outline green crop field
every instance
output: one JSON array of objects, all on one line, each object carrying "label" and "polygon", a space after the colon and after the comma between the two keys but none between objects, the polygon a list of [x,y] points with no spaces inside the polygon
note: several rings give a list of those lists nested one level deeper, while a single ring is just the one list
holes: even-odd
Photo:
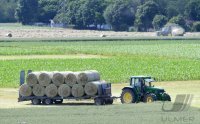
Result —
[{"label": "green crop field", "polygon": [[174,58],[188,58],[199,59],[200,57],[200,41],[198,40],[136,40],[108,41],[78,41],[64,42],[53,42],[53,40],[50,42],[1,42],[0,45],[0,55],[42,55],[55,54],[53,55],[60,54],[75,54],[79,53],[90,54],[113,55],[124,56],[124,55],[131,56],[141,56],[142,54],[142,57],[147,56],[165,57]]},{"label": "green crop field", "polygon": [[199,60],[177,59],[160,58],[152,57],[110,57],[112,58],[79,59],[48,59],[14,60],[10,60],[0,61],[1,66],[0,71],[3,76],[0,79],[0,87],[18,87],[19,81],[19,71],[22,69],[29,70],[27,69],[32,69],[36,71],[42,71],[40,70],[51,71],[63,71],[70,70],[74,71],[94,69],[98,70],[102,74],[102,79],[115,83],[124,82],[128,82],[130,75],[151,75],[155,77],[160,81],[179,80],[186,80],[199,79],[199,75],[200,65],[198,61]]},{"label": "green crop field", "polygon": [[[0,87],[12,87],[19,88],[19,73],[21,69],[39,71],[68,71],[66,70],[76,71],[94,69],[98,70],[101,74],[103,80],[114,83],[124,83],[129,81],[129,77],[133,75],[151,75],[157,78],[158,81],[172,81],[170,82],[159,82],[154,85],[163,87],[171,96],[173,102],[177,94],[194,94],[194,98],[191,106],[188,111],[178,112],[166,112],[162,111],[163,102],[158,102],[151,104],[143,104],[145,103],[126,105],[120,105],[119,100],[115,101],[114,105],[102,106],[95,106],[89,102],[84,101],[83,103],[72,101],[74,102],[66,102],[63,104],[58,106],[54,105],[50,106],[36,106],[34,107],[27,102],[19,104],[20,103],[13,102],[13,98],[17,100],[18,92],[17,90],[13,90],[7,94],[2,89],[0,102],[2,106],[14,106],[14,108],[5,109],[0,109],[0,119],[2,124],[47,124],[51,123],[90,124],[133,124],[131,123],[154,124],[160,123],[169,124],[198,124],[200,120],[199,119],[199,81],[189,81],[192,80],[200,80],[200,40],[135,40],[101,40],[96,41],[66,40],[48,40],[36,39],[26,40],[14,39],[12,40],[1,40],[0,45]],[[113,95],[119,96],[121,90],[126,84],[116,84],[112,86]],[[172,103],[165,103],[164,107],[168,110],[172,108]],[[24,108],[15,108],[16,106]],[[5,103],[7,99],[7,104]]]},{"label": "green crop field", "polygon": [[[62,41],[62,42],[55,41],[47,42],[43,41],[39,42],[27,41],[20,42],[20,40],[16,42],[0,42],[0,62],[1,66],[0,71],[1,75],[0,80],[0,87],[18,87],[19,77],[19,71],[22,69],[32,69],[36,71],[44,70],[49,71],[63,71],[70,70],[75,71],[91,69],[95,69],[99,71],[102,75],[102,79],[109,81],[113,83],[128,82],[129,77],[132,75],[151,75],[155,77],[160,81],[188,80],[200,80],[199,72],[200,74],[200,41],[196,40],[142,40],[104,41],[76,41],[66,42]],[[14,57],[19,58],[24,55],[29,55],[33,56],[36,55],[51,55],[55,56],[64,55],[77,55],[75,54],[88,55],[102,55],[98,58],[85,58],[87,59],[78,58],[74,59],[70,58],[63,58],[55,59],[57,58],[41,59],[27,59],[5,60],[2,58],[10,56]]]}]

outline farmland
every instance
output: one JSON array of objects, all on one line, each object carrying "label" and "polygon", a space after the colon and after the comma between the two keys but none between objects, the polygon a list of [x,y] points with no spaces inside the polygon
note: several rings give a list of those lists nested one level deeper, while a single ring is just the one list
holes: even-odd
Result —
[{"label": "farmland", "polygon": [[[10,39],[6,38],[0,40],[0,119],[2,124],[31,124],[38,123],[38,124],[55,123],[88,124],[119,124],[123,123],[127,124],[134,123],[167,123],[187,123],[198,124],[199,120],[199,111],[200,103],[199,98],[200,94],[199,90],[200,86],[200,61],[200,44],[199,40],[186,39],[178,40],[154,40],[146,38],[142,39],[116,39],[99,38],[91,40],[78,38],[72,40],[63,38],[59,39],[52,37],[57,35],[50,36],[49,39],[42,39],[34,38],[37,34],[30,36],[25,34],[25,38],[31,38],[29,39],[21,39],[19,34],[16,35],[20,37]],[[55,106],[57,105],[47,106],[34,106],[29,103],[31,101],[19,103],[17,102],[19,82],[19,73],[21,69],[27,70],[31,69],[35,71],[64,71],[69,70],[73,71],[88,70],[93,69],[98,70],[101,74],[102,79],[112,83],[112,92],[114,96],[119,96],[123,87],[128,85],[129,77],[133,75],[150,75],[155,77],[159,82],[155,83],[155,86],[163,87],[172,97],[172,103],[166,103],[166,108],[170,109],[174,101],[177,94],[194,94],[194,98],[191,107],[188,111],[178,112],[163,112],[162,109],[163,102],[158,102],[151,104],[146,104],[142,103],[130,105],[121,105],[120,100],[115,101],[114,105],[102,106],[94,106],[92,101],[65,101],[63,105]],[[1,27],[3,31],[10,30],[14,32],[18,30],[24,30],[36,32],[41,34],[42,33],[35,30],[47,31],[46,30],[57,32],[61,29],[50,29],[26,27],[21,28],[17,24],[16,27],[10,26]],[[99,31],[94,35],[99,37]]]},{"label": "farmland", "polygon": [[184,123],[191,124],[198,124],[199,120],[199,110],[196,108],[192,108],[187,112],[181,112],[178,114],[174,112],[167,113],[160,110],[162,104],[158,103],[153,103],[155,104],[150,104],[122,105],[103,106],[99,107],[85,104],[70,105],[51,107],[26,108],[10,109],[1,109],[0,114],[1,123],[5,124],[9,123],[10,124],[22,124],[26,123],[31,124],[38,123],[36,124],[62,123],[66,123],[70,122],[70,124],[109,124],[118,124],[125,123],[123,124],[137,123],[141,123],[146,124],[150,122],[152,124],[160,123],[169,124],[173,122],[173,124],[180,124]]},{"label": "farmland", "polygon": [[[188,111],[178,112],[163,112],[162,109],[163,102],[158,102],[151,104],[147,104],[141,103],[129,105],[121,105],[119,100],[115,101],[114,105],[100,106],[94,106],[92,101],[66,101],[61,105],[54,105],[46,106],[42,105],[36,106],[31,105],[30,102],[17,103],[16,99],[18,95],[18,90],[9,88],[0,89],[0,97],[1,95],[0,104],[0,119],[2,124],[6,124],[8,123],[12,124],[21,123],[28,123],[33,124],[37,122],[38,124],[59,123],[65,123],[70,121],[71,124],[78,124],[76,123],[85,124],[91,123],[98,124],[119,124],[123,123],[127,124],[132,123],[141,123],[145,124],[149,123],[149,120],[152,124],[160,122],[168,124],[173,122],[175,124],[180,124],[184,123],[191,124],[198,124],[199,120],[199,109],[200,105],[199,96],[200,93],[199,88],[199,81],[174,81],[170,82],[160,82],[155,84],[156,86],[160,86],[165,88],[167,92],[169,92],[172,97],[173,102],[175,97],[178,94],[184,94],[186,93],[191,94],[195,94],[191,106]],[[113,84],[112,90],[114,95],[119,97],[122,87],[129,84]],[[172,103],[165,102],[165,109],[171,109]]]},{"label": "farmland", "polygon": [[[2,76],[0,79],[0,87],[18,87],[19,73],[20,69],[26,69],[24,70],[32,69],[36,71],[39,70],[56,71],[54,70],[61,71],[70,70],[74,71],[91,69],[95,69],[99,71],[102,75],[102,79],[109,81],[113,83],[121,83],[128,82],[129,77],[132,75],[151,75],[157,78],[158,81],[190,80],[200,80],[199,74],[200,66],[199,60],[200,56],[200,42],[197,40],[150,40],[134,40],[112,41],[64,41],[60,42],[58,41],[54,41],[46,42],[48,41],[34,42],[31,40],[20,42],[20,40],[15,42],[0,42],[0,63],[2,66],[0,69]],[[27,56],[32,56],[33,58],[26,59]],[[9,60],[5,58],[13,58],[17,58]],[[47,58],[44,57],[50,55],[52,56]],[[70,56],[68,57],[58,57],[60,56]],[[94,56],[89,58],[86,56]],[[74,58],[73,56],[80,56]]]}]

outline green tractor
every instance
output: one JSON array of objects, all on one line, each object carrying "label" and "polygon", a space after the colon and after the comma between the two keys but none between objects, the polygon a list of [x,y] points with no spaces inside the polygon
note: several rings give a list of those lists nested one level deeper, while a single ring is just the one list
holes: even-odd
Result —
[{"label": "green tractor", "polygon": [[151,83],[155,82],[155,79],[150,76],[132,76],[130,80],[130,86],[127,86],[122,89],[121,100],[122,103],[124,104],[137,103],[142,101],[143,102],[147,103],[157,101],[171,101],[171,97],[166,93],[164,89],[156,87]]}]

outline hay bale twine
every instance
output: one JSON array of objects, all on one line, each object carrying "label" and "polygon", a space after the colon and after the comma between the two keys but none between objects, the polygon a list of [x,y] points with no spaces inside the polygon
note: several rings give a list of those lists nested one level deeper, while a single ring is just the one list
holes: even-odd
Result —
[{"label": "hay bale twine", "polygon": [[40,85],[45,86],[47,86],[51,83],[53,75],[53,72],[41,72],[40,76],[39,74],[39,79],[38,80]]},{"label": "hay bale twine", "polygon": [[84,86],[85,84],[89,82],[96,81],[100,80],[100,74],[95,70],[91,70],[89,71],[85,71],[78,74],[77,78],[77,82],[82,85]]},{"label": "hay bale twine", "polygon": [[58,91],[58,90],[55,84],[51,84],[45,88],[45,93],[47,97],[51,97],[52,98],[56,96]]},{"label": "hay bale twine", "polygon": [[64,74],[60,72],[57,72],[53,73],[52,81],[56,86],[60,86],[60,85],[64,84],[65,78]]},{"label": "hay bale twine", "polygon": [[59,86],[58,91],[59,96],[63,97],[67,97],[71,95],[71,90],[70,86],[67,85],[67,84],[63,84]]},{"label": "hay bale twine", "polygon": [[30,86],[26,84],[24,84],[20,86],[19,93],[21,96],[31,96],[32,94],[32,90]]},{"label": "hay bale twine", "polygon": [[38,79],[39,79],[40,72],[31,72],[33,73],[29,73],[26,79],[28,85],[31,86],[32,86],[38,83]]},{"label": "hay bale twine", "polygon": [[76,75],[78,74],[71,72],[67,72],[65,75],[65,83],[70,86],[72,87],[73,85],[77,83],[77,76]]},{"label": "hay bale twine", "polygon": [[75,84],[74,86],[73,84],[72,91],[72,95],[75,97],[82,97],[84,94],[84,89],[82,85],[80,84]]},{"label": "hay bale twine", "polygon": [[95,82],[90,82],[85,85],[84,90],[87,95],[92,96],[99,94],[98,93],[98,86],[104,83],[107,83],[103,81],[93,81]]},{"label": "hay bale twine", "polygon": [[39,84],[35,84],[37,85],[34,85],[32,90],[34,95],[37,96],[44,96],[45,94],[45,88]]}]

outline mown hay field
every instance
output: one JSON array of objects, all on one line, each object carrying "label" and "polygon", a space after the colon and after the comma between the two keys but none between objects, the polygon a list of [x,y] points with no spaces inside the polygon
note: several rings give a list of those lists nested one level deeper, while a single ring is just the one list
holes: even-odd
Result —
[{"label": "mown hay field", "polygon": [[[62,124],[62,123],[79,124],[131,124],[135,123],[150,124],[148,123],[155,124],[159,123],[168,124],[199,124],[200,119],[199,118],[199,109],[191,107],[188,111],[178,112],[166,112],[162,111],[162,103],[147,104],[141,103],[142,104],[119,105],[98,106],[94,106],[90,104],[80,104],[67,104],[51,107],[24,108],[8,109],[0,109],[0,115],[1,123],[4,124],[10,123],[9,124],[53,124],[57,123]],[[165,109],[170,109],[172,104],[166,102]]]}]

